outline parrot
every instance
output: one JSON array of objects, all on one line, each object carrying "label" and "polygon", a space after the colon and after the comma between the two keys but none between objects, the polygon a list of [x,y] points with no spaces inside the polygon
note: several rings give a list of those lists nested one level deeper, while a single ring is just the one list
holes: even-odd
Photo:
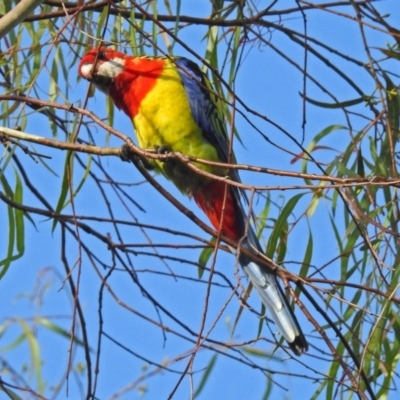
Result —
[{"label": "parrot", "polygon": [[[196,63],[185,57],[151,56],[131,56],[108,47],[102,46],[91,50],[82,57],[78,67],[78,74],[112,99],[115,106],[126,114],[132,122],[139,146],[144,149],[156,149],[161,152],[178,152],[182,154],[217,163],[235,163],[234,155],[230,149],[227,131],[220,104],[221,100],[213,90],[212,84]],[[202,209],[215,229],[250,251],[262,254],[262,248],[253,229],[248,223],[248,219],[243,202],[244,191],[221,180],[214,179],[196,172],[179,160],[173,158],[160,160],[146,159],[145,166],[164,175],[168,179],[184,194],[194,199],[195,203]],[[308,350],[308,343],[286,296],[275,275],[266,268],[252,261],[249,257],[239,253],[238,260],[243,270],[260,296],[267,312],[295,355],[300,356]],[[201,170],[218,177],[227,177],[234,182],[240,182],[237,170],[199,162],[193,164]],[[231,248],[234,253],[238,250]]]}]

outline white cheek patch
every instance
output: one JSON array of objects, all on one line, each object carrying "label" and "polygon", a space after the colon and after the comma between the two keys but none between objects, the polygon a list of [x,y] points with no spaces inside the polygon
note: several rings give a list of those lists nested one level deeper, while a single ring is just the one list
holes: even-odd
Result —
[{"label": "white cheek patch", "polygon": [[107,61],[100,61],[96,66],[96,68],[93,72],[93,63],[83,64],[80,71],[82,76],[86,79],[90,80],[93,78],[92,73],[97,77],[102,77],[112,79],[119,75],[124,69],[125,65],[125,60],[118,58],[114,58],[113,60]]},{"label": "white cheek patch", "polygon": [[125,65],[125,60],[120,58],[114,58],[113,60],[105,61],[99,61],[95,66],[95,70],[92,72],[94,63],[88,63],[81,66],[80,72],[83,77],[93,83],[95,87],[107,95],[111,94],[110,93],[110,89],[113,84],[114,80],[120,73],[124,71]]},{"label": "white cheek patch", "polygon": [[125,66],[125,60],[120,58],[114,58],[113,60],[102,62],[99,65],[95,74],[101,77],[106,77],[112,79],[119,75],[124,70]]}]

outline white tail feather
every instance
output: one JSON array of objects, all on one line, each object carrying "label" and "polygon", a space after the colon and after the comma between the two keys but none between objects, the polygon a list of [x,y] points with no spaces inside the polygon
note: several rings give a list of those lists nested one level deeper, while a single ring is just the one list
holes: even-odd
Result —
[{"label": "white tail feather", "polygon": [[259,294],[266,308],[267,308],[268,316],[272,317],[278,329],[287,341],[292,343],[299,334],[296,324],[291,315],[286,308],[286,304],[284,300],[281,296],[283,295],[277,285],[276,279],[272,274],[268,274],[260,269],[258,265],[251,261],[249,264],[243,267],[246,274]]}]

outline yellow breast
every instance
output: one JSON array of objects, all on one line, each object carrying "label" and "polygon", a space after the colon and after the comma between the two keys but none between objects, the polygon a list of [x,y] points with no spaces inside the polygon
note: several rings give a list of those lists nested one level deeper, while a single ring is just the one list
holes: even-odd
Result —
[{"label": "yellow breast", "polygon": [[[139,110],[133,121],[140,147],[150,149],[157,147],[164,147],[173,151],[212,161],[218,161],[219,157],[216,150],[204,137],[201,129],[193,118],[187,94],[175,65],[172,61],[168,60],[162,74],[158,78],[155,86],[141,102]],[[188,174],[188,170],[182,166],[172,168],[164,162],[157,162],[157,167],[183,191],[187,192],[186,188],[181,188],[189,182],[182,183],[183,175]],[[219,169],[197,163],[198,167],[206,171],[220,175],[224,173]],[[198,177],[191,176],[187,178],[195,185],[200,183]]]}]

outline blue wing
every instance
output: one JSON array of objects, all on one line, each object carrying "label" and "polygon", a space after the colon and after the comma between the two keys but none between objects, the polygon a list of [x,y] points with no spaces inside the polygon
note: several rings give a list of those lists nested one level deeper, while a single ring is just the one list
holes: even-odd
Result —
[{"label": "blue wing", "polygon": [[214,94],[206,76],[200,69],[197,64],[190,60],[179,56],[175,60],[180,77],[187,94],[192,114],[196,122],[202,130],[206,140],[215,147],[222,162],[228,162],[228,139],[223,117],[219,111],[217,102],[220,101]]}]

